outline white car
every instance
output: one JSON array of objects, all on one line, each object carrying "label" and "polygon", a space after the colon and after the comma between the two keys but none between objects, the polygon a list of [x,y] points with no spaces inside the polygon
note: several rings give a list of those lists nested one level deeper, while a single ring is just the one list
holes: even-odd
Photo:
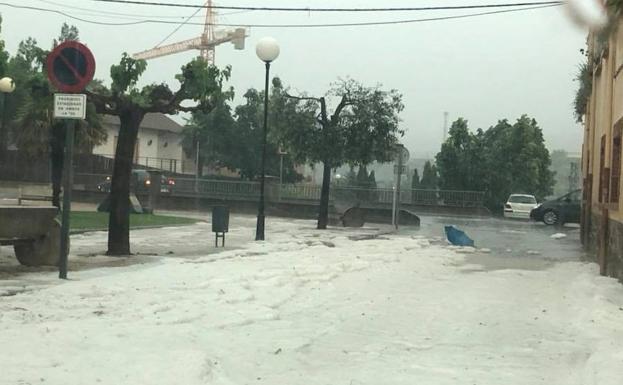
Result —
[{"label": "white car", "polygon": [[530,219],[530,214],[532,210],[538,206],[538,203],[535,196],[526,194],[511,194],[508,199],[505,205],[504,210],[504,217],[509,218]]}]

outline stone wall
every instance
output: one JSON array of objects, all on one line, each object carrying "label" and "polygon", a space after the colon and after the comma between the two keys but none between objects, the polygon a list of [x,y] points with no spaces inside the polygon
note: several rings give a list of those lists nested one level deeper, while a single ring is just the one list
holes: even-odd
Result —
[{"label": "stone wall", "polygon": [[[606,257],[606,274],[611,277],[616,278],[623,283],[623,223],[610,219],[608,220],[608,232],[607,243],[608,245]],[[597,254],[600,228],[601,219],[601,215],[592,213],[591,218],[591,222],[586,246],[588,250],[592,252],[591,255],[594,261],[598,263]]]},{"label": "stone wall", "polygon": [[619,279],[619,281],[623,282],[623,223],[609,219],[608,228],[608,243],[607,266],[607,275]]}]

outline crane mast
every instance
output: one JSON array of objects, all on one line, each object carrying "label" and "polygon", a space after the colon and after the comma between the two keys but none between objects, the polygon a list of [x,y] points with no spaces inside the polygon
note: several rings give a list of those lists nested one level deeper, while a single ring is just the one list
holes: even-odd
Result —
[{"label": "crane mast", "polygon": [[209,64],[215,64],[215,50],[216,46],[229,42],[233,44],[235,49],[240,50],[244,49],[245,45],[245,40],[248,35],[245,28],[240,28],[216,31],[214,27],[216,22],[215,12],[212,7],[213,5],[213,0],[209,0],[205,2],[206,10],[206,14],[203,34],[198,37],[170,44],[159,46],[133,54],[133,58],[146,60],[174,54],[191,50],[199,50],[200,56]]}]

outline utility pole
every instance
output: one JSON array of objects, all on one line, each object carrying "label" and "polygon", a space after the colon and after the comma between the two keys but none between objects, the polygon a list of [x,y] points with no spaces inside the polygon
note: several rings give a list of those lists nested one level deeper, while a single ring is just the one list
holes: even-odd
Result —
[{"label": "utility pole", "polygon": [[405,167],[405,163],[408,162],[410,156],[408,151],[402,144],[398,144],[396,151],[397,165],[394,165],[394,172],[396,176],[396,184],[394,190],[393,198],[392,215],[392,225],[394,225],[396,229],[398,229],[400,216],[400,204],[401,194],[400,190],[401,184],[401,176],[404,172]]}]

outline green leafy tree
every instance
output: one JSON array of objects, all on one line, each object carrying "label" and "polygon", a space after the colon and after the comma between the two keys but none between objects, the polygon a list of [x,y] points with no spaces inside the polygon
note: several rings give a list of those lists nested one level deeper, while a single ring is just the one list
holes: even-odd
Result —
[{"label": "green leafy tree", "polygon": [[[521,192],[532,193],[541,199],[553,193],[554,173],[550,170],[551,160],[549,152],[545,146],[542,131],[535,120],[523,114],[513,126],[510,136],[508,155],[512,166],[512,191],[506,191],[510,194],[512,192]],[[506,196],[500,196],[501,199],[506,199]]]},{"label": "green leafy tree", "polygon": [[368,187],[371,189],[375,189],[377,188],[377,184],[374,170],[372,170],[369,175],[368,180]]},{"label": "green leafy tree", "polygon": [[420,188],[420,184],[421,185],[419,173],[417,168],[415,168],[412,177],[411,184],[411,188],[415,190],[416,189]]},{"label": "green leafy tree", "polygon": [[199,158],[198,168],[199,176],[201,176],[205,164],[216,168],[221,167],[227,167],[231,168],[231,160],[232,158],[231,149],[235,141],[235,122],[228,101],[234,96],[225,91],[218,100],[215,100],[215,106],[211,111],[207,112],[197,111],[193,113],[188,125],[184,128],[183,133],[182,146],[187,155],[197,159],[197,150],[199,150]]},{"label": "green leafy tree", "polygon": [[356,184],[358,188],[356,196],[359,201],[367,199],[369,194],[368,187],[369,189],[369,177],[367,169],[368,168],[364,165],[358,167],[359,169],[357,175],[357,179]]},{"label": "green leafy tree", "polygon": [[4,76],[7,75],[8,62],[9,58],[9,54],[5,49],[5,43],[3,39],[1,38],[2,34],[2,27],[1,29],[2,22],[2,18],[0,15],[0,75]]},{"label": "green leafy tree", "polygon": [[[316,122],[311,129],[304,130],[298,125],[290,125],[278,131],[282,141],[298,161],[312,163],[323,162],[323,178],[317,229],[326,229],[328,222],[331,170],[339,167],[344,164],[363,165],[370,164],[374,161],[386,162],[392,159],[399,136],[404,135],[404,131],[399,128],[399,113],[403,110],[402,97],[396,90],[384,91],[379,87],[366,87],[352,80],[344,80],[334,85],[327,95],[322,97],[292,96],[286,93],[289,98],[299,102],[298,108],[301,115]],[[332,113],[328,112],[332,100],[336,102]]]},{"label": "green leafy tree", "polygon": [[[7,146],[7,130],[6,123],[8,120],[6,114],[9,109],[6,105],[6,95],[2,94],[4,95],[0,95],[0,112],[2,115],[0,119],[2,119],[0,131],[0,161],[4,160],[4,156]],[[9,62],[9,53],[5,49],[5,43],[1,36],[2,31],[1,29],[2,19],[0,15],[0,78],[2,78],[9,75],[10,73],[8,62]]]},{"label": "green leafy tree", "polygon": [[533,194],[540,199],[551,194],[555,176],[550,170],[551,160],[543,138],[542,131],[535,120],[524,115],[512,125],[506,120],[501,120],[494,126],[485,131],[479,130],[474,134],[469,132],[466,121],[459,119],[452,126],[448,140],[443,144],[440,153],[436,156],[440,179],[440,188],[446,190],[460,190],[485,191],[485,205],[494,210],[498,210],[511,193],[522,193]]},{"label": "green leafy tree", "polygon": [[373,202],[379,201],[378,200],[378,194],[379,196],[377,189],[378,188],[375,175],[375,171],[373,170],[372,170],[369,175],[368,182],[368,188],[370,189],[369,194],[369,200]]},{"label": "green leafy tree", "polygon": [[[130,255],[129,220],[129,203],[130,179],[136,142],[140,124],[147,113],[176,114],[180,112],[191,112],[202,111],[209,114],[230,91],[223,91],[223,83],[229,79],[231,71],[229,67],[223,70],[208,64],[200,58],[196,58],[182,67],[176,79],[180,84],[179,89],[174,93],[166,83],[148,85],[139,90],[137,82],[148,66],[146,61],[134,59],[124,53],[119,64],[111,66],[110,73],[112,80],[110,89],[98,84],[86,91],[90,101],[94,103],[98,113],[119,116],[120,126],[111,185],[108,242],[108,255]],[[187,106],[189,101],[195,102],[195,106]]]},{"label": "green leafy tree", "polygon": [[349,171],[346,178],[347,183],[345,184],[348,186],[353,187],[357,185],[357,174],[354,169],[355,168],[352,164],[349,169]]},{"label": "green leafy tree", "polygon": [[426,161],[424,166],[421,180],[419,186],[422,189],[432,190],[437,189],[438,184],[438,180],[436,166],[432,165],[430,161]]},{"label": "green leafy tree", "polygon": [[368,174],[367,167],[364,165],[360,166],[357,174],[357,187],[362,188],[367,188],[368,186],[368,180],[369,176]]},{"label": "green leafy tree", "polygon": [[[263,93],[254,89],[250,89],[244,94],[245,102],[236,107],[235,114],[236,122],[232,146],[234,158],[230,163],[230,168],[239,170],[242,178],[252,180],[256,179],[261,176],[261,157],[262,153],[264,100]],[[296,104],[289,100],[283,95],[281,81],[276,77],[273,81],[269,99],[268,131],[266,155],[266,174],[274,176],[280,175],[280,163],[281,159],[280,150],[285,150],[289,154],[283,157],[283,178],[285,182],[292,183],[302,180],[302,175],[296,171],[295,159],[291,156],[276,133],[281,130],[283,126],[295,125],[303,128],[310,127],[313,123],[311,119],[305,121],[305,117],[301,117],[296,108]]]},{"label": "green leafy tree", "polygon": [[484,161],[482,152],[483,146],[481,142],[484,133],[480,132],[476,135],[470,134],[467,120],[460,118],[451,124],[452,125],[449,131],[449,137],[442,145],[441,151],[436,155],[436,163],[439,173],[439,187],[443,190],[479,190],[478,186],[484,185],[482,178],[483,163]]},{"label": "green leafy tree", "polygon": [[411,187],[412,193],[411,191],[412,197],[412,202],[416,202],[417,200],[417,190],[421,188],[421,183],[419,173],[417,168],[414,168],[414,171],[411,180]]}]

